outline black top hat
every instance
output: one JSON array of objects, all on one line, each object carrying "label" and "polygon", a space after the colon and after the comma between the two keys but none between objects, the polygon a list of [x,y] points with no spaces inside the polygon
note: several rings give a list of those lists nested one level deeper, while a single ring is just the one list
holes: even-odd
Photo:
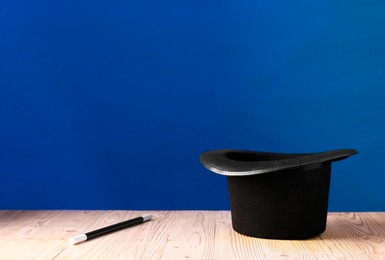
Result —
[{"label": "black top hat", "polygon": [[352,149],[336,150],[319,153],[301,154],[288,154],[235,150],[215,150],[201,154],[200,159],[202,164],[209,170],[219,174],[227,176],[233,228],[239,233],[255,237],[278,239],[303,239],[315,236],[322,233],[326,227],[328,200],[330,182],[331,162],[344,159],[358,152]]}]

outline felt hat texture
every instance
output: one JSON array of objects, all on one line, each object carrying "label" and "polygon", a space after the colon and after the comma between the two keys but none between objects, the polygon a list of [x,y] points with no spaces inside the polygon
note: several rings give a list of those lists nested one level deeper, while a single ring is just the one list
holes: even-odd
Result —
[{"label": "felt hat texture", "polygon": [[201,154],[200,161],[208,170],[227,177],[229,196],[233,229],[241,234],[254,237],[274,239],[306,239],[319,235],[325,231],[327,218],[331,168],[332,162],[344,159],[358,152],[353,149],[343,149],[317,153],[295,154],[272,153],[226,149],[209,151]]}]

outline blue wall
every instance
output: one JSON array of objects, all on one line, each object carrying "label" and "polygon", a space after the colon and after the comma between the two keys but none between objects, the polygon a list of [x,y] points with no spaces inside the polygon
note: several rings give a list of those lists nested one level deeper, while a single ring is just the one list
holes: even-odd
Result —
[{"label": "blue wall", "polygon": [[384,1],[252,1],[244,0],[138,1],[109,0],[98,1],[0,0],[0,209],[228,209],[228,198],[225,178],[207,171],[200,165],[198,157],[201,152],[213,149],[232,148],[279,152],[315,152],[338,148],[357,148],[361,154],[334,164],[330,197],[330,211],[364,211],[385,210],[385,166],[383,157],[385,146],[385,5]]}]

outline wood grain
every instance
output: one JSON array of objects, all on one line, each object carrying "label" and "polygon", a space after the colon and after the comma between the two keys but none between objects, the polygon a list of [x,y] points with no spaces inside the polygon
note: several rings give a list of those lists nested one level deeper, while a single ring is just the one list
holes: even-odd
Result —
[{"label": "wood grain", "polygon": [[[312,239],[300,241],[259,239],[241,235],[233,231],[231,227],[230,211],[42,211],[0,211],[0,259],[151,259],[308,259],[385,259],[385,213],[329,213],[327,228],[322,235]],[[154,219],[143,224],[76,245],[69,245],[67,241],[69,237],[86,232],[147,213],[153,214]]]}]

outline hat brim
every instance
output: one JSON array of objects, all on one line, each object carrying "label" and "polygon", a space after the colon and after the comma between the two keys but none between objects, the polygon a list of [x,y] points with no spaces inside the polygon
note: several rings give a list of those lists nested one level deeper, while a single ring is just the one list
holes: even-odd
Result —
[{"label": "hat brim", "polygon": [[335,150],[317,153],[297,154],[272,153],[242,150],[222,149],[224,150],[216,150],[205,152],[200,155],[200,161],[207,169],[218,174],[229,176],[246,176],[279,171],[283,170],[309,166],[317,164],[330,162],[344,159],[359,152],[354,149],[345,149]]}]

